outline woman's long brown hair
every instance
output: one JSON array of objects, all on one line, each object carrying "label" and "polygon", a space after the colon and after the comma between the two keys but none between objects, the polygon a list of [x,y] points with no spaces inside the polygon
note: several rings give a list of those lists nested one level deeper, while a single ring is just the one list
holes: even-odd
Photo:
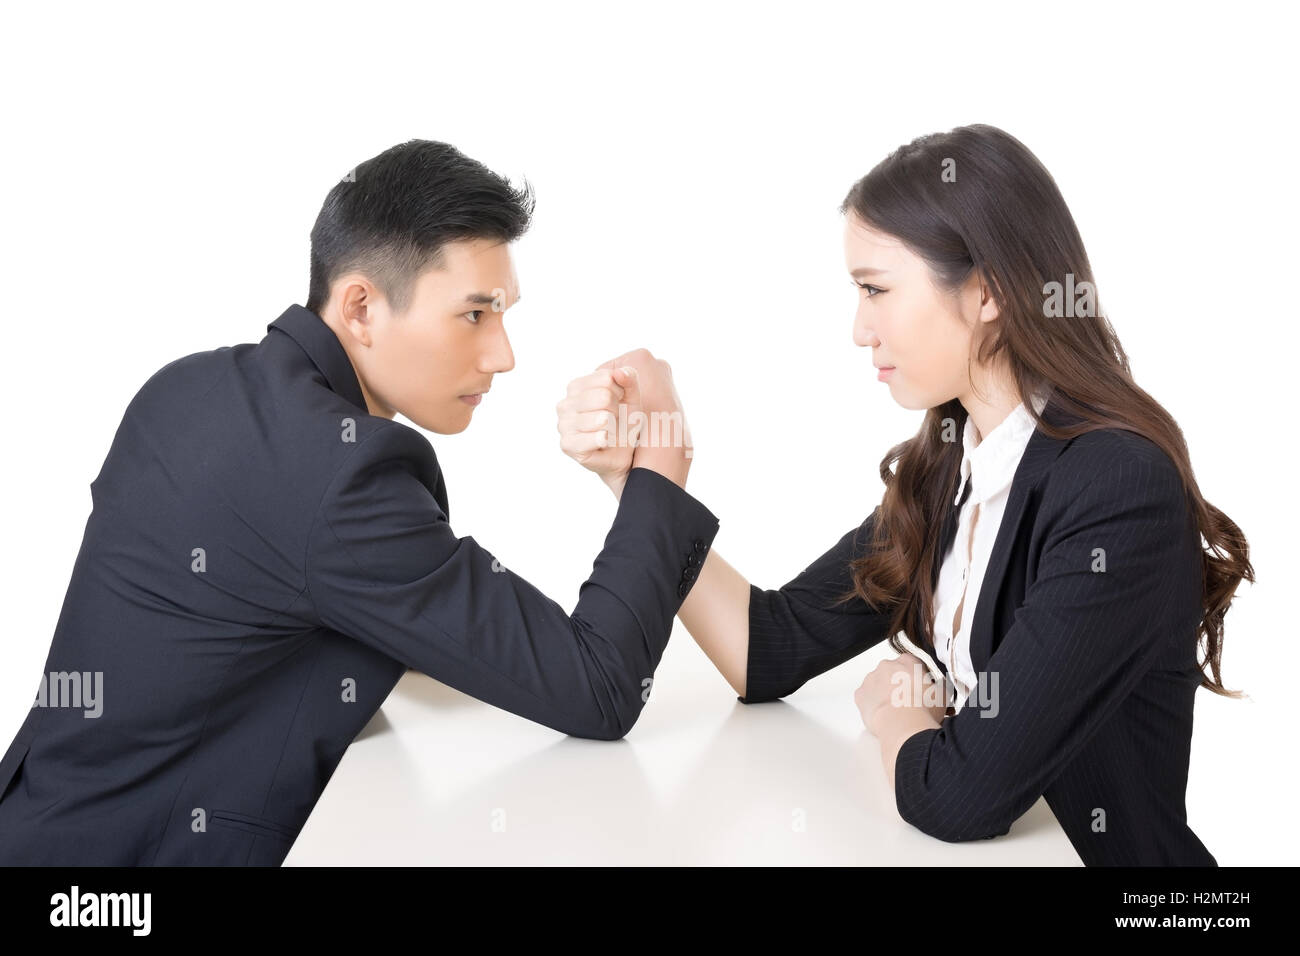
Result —
[{"label": "woman's long brown hair", "polygon": [[[1239,526],[1200,495],[1181,430],[1170,414],[1134,381],[1124,349],[1099,304],[1063,321],[1044,321],[1047,283],[1078,290],[1096,285],[1084,244],[1060,191],[1046,169],[1020,141],[996,127],[980,124],[922,136],[894,151],[852,186],[839,209],[898,239],[928,264],[936,286],[952,294],[976,270],[990,286],[1000,314],[977,344],[975,362],[1005,361],[1035,426],[1053,438],[1066,439],[1097,429],[1122,428],[1141,434],[1162,448],[1178,469],[1203,540],[1202,617],[1197,627],[1198,643],[1204,639],[1201,686],[1228,697],[1242,695],[1225,689],[1219,677],[1224,617],[1241,580],[1255,581],[1247,542]],[[879,465],[885,489],[868,553],[852,562],[853,592],[875,609],[891,611],[890,645],[901,653],[900,630],[917,646],[933,651],[933,569],[938,567],[942,518],[957,489],[963,447],[950,439],[953,421],[959,435],[967,414],[957,398],[928,410],[918,434],[892,448]],[[1054,402],[1079,421],[1060,429],[1045,420],[1025,397],[1050,388]]]}]

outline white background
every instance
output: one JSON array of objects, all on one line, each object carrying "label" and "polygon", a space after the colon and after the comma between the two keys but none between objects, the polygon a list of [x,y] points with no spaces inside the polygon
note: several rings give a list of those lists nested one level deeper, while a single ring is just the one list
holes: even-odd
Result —
[{"label": "white background", "polygon": [[[671,361],[697,449],[688,489],[722,520],[715,548],[755,584],[777,588],[866,516],[880,499],[879,462],[890,446],[916,432],[921,414],[897,408],[850,333],[856,294],[844,270],[838,204],[850,185],[895,147],[921,134],[978,121],[1020,137],[1055,176],[1085,239],[1105,305],[1139,380],[1182,424],[1203,495],[1245,529],[1260,583],[1244,587],[1227,618],[1223,681],[1252,695],[1238,702],[1199,692],[1187,804],[1190,824],[1222,864],[1295,863],[1295,736],[1288,718],[1296,659],[1295,423],[1288,404],[1296,377],[1295,31],[1283,4],[1089,4],[1053,12],[1038,4],[651,4],[629,12],[592,4],[225,4],[205,14],[163,5],[25,5],[6,14],[2,243],[7,388],[0,586],[8,614],[0,645],[0,748],[8,745],[30,706],[90,507],[89,492],[128,400],[153,371],[182,354],[258,339],[287,305],[307,299],[308,233],[326,191],[355,164],[407,138],[441,139],[538,192],[535,226],[515,248],[523,301],[506,316],[517,368],[498,377],[466,433],[430,437],[447,476],[453,526],[570,609],[614,514],[614,497],[558,449],[554,408],[568,381],[624,350],[643,345]],[[679,624],[656,678],[655,700],[625,743],[656,757],[640,769],[669,774],[741,704]],[[787,700],[811,730],[854,742],[864,735],[850,692],[889,649],[882,646],[813,681]],[[885,784],[876,750],[858,745],[826,751],[861,763],[844,776],[879,805]],[[716,702],[707,719],[683,703],[690,687]],[[534,751],[554,745],[554,732],[527,726]]]}]

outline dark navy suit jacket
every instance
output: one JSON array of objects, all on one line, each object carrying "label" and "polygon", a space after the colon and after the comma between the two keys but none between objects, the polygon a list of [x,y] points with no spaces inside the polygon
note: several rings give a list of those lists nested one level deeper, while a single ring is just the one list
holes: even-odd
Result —
[{"label": "dark navy suit jacket", "polygon": [[[604,739],[623,737],[637,720],[679,608],[719,527],[715,515],[677,485],[652,470],[632,469],[607,538],[571,614],[451,526],[444,479],[429,440],[410,426],[368,414],[357,377],[338,338],[316,314],[294,304],[269,325],[262,341],[185,356],[156,372],[130,402],[92,491],[93,506],[50,650],[38,700],[0,763],[0,864],[281,864],[346,749],[409,666],[461,691],[567,735]],[[75,675],[103,682],[99,717],[68,695],[81,687]]]},{"label": "dark navy suit jacket", "polygon": [[[895,797],[901,818],[931,836],[952,842],[1000,836],[1043,795],[1085,865],[1217,865],[1214,858],[1186,823],[1185,798],[1198,671],[1196,627],[1201,615],[1201,545],[1175,465],[1153,442],[1127,430],[1103,429],[1057,441],[1036,428],[1018,465],[972,621],[970,659],[985,682],[940,728],[917,732],[904,742],[895,763]],[[849,561],[865,553],[879,509],[779,590],[751,586],[746,704],[789,696],[805,682],[888,638],[888,615],[875,612],[860,597],[836,608],[834,599],[850,588]],[[941,561],[954,542],[960,504],[946,513],[931,578],[936,587]],[[1042,414],[1057,425],[1072,419],[1050,399]]]}]

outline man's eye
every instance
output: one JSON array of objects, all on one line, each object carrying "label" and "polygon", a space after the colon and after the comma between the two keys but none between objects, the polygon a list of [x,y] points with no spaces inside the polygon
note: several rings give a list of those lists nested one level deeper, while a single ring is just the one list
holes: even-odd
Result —
[{"label": "man's eye", "polygon": [[483,314],[483,310],[475,310],[464,314],[467,317],[471,317],[471,322],[478,324],[478,317]]},{"label": "man's eye", "polygon": [[860,288],[869,291],[868,298],[870,298],[886,290],[884,290],[869,284],[860,283],[854,282]]}]

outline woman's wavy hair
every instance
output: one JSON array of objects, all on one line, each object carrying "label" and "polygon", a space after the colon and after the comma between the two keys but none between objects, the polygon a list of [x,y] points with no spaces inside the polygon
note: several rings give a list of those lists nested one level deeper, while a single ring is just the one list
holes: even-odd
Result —
[{"label": "woman's wavy hair", "polygon": [[[1099,304],[1068,321],[1043,321],[1048,283],[1082,290],[1096,284],[1082,239],[1056,183],[1042,164],[1018,139],[995,127],[980,123],[920,137],[894,151],[851,187],[839,210],[898,240],[927,263],[937,288],[955,294],[975,269],[992,290],[1000,318],[984,327],[973,360],[983,364],[1000,357],[1010,369],[1022,400],[1045,389],[1074,422],[1054,427],[1027,400],[1024,404],[1038,428],[1053,438],[1066,439],[1101,428],[1122,428],[1141,434],[1162,448],[1178,469],[1203,540],[1202,616],[1196,632],[1205,642],[1201,685],[1228,698],[1242,695],[1224,688],[1220,677],[1223,619],[1241,580],[1255,581],[1246,539],[1237,525],[1200,495],[1182,432],[1170,414],[1134,381],[1124,349]],[[851,562],[854,588],[845,598],[860,597],[875,609],[892,611],[889,644],[901,653],[900,630],[916,645],[933,652],[933,569],[938,567],[942,518],[957,489],[963,446],[943,436],[944,420],[963,428],[967,413],[956,398],[928,410],[917,435],[891,448],[879,465],[885,488],[867,553]]]}]

